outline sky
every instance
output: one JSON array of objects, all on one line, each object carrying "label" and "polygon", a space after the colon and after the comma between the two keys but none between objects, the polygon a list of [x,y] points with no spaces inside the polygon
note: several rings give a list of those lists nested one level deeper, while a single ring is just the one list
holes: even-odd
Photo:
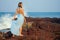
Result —
[{"label": "sky", "polygon": [[16,9],[19,2],[22,1],[23,3],[23,7],[25,11],[30,12],[60,12],[60,0],[0,0],[0,12],[15,12]]},{"label": "sky", "polygon": [[[47,17],[60,17],[60,0],[0,0],[0,12],[15,12],[19,2],[21,1],[23,2],[23,7],[25,12],[26,11],[26,12],[35,12],[32,14],[32,13],[30,13],[31,16],[35,15],[35,16],[39,16],[39,17],[46,17],[47,16]],[[2,17],[0,17],[1,20],[0,20],[0,31],[2,29],[10,28],[11,26],[12,17],[10,17],[10,15],[8,14],[7,15],[3,15]],[[37,12],[43,12],[43,13],[37,14]],[[29,16],[27,13],[25,13],[25,15]],[[44,12],[47,12],[47,14],[45,14]],[[50,13],[48,14],[48,12],[52,12],[52,13]],[[54,12],[54,13],[53,12]],[[57,12],[58,12],[58,13]],[[44,13],[44,14],[43,13]],[[0,14],[1,15],[1,14]]]}]

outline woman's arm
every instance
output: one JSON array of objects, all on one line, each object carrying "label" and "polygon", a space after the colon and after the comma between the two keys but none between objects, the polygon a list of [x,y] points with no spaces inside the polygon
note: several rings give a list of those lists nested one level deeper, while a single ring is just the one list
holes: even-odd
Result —
[{"label": "woman's arm", "polygon": [[26,19],[24,14],[24,10],[22,8],[21,10],[22,14],[24,17],[24,21],[26,24]]},{"label": "woman's arm", "polygon": [[16,11],[16,13],[14,14],[14,18],[15,20],[17,13],[18,15],[17,10],[17,8]]},{"label": "woman's arm", "polygon": [[21,14],[25,17],[23,8],[20,8],[20,10]]}]

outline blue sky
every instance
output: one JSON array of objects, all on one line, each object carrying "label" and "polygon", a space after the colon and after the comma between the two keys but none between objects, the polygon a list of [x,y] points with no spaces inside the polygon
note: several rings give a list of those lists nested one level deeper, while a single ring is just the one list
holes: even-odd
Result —
[{"label": "blue sky", "polygon": [[0,0],[0,12],[15,12],[15,10],[17,7],[18,2],[22,1],[23,3],[24,10],[28,12],[60,12],[60,0]]}]

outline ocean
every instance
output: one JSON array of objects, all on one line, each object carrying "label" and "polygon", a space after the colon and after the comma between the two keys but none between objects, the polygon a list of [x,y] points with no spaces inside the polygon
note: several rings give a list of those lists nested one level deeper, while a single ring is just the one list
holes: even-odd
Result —
[{"label": "ocean", "polygon": [[[25,15],[31,17],[38,17],[43,18],[48,17],[52,18],[57,17],[55,18],[60,18],[60,12],[26,12]],[[12,16],[16,13],[14,12],[0,12],[0,17],[4,15],[8,15],[7,14]]]},{"label": "ocean", "polygon": [[[16,12],[0,12],[0,30],[8,28],[10,28],[13,17],[15,13]],[[25,16],[30,17],[36,17],[43,18],[47,17],[54,18],[60,18],[60,12],[27,12],[26,11]]]},{"label": "ocean", "polygon": [[60,18],[60,12],[28,12],[28,15],[34,17],[44,18],[46,17],[55,18],[53,17]]}]

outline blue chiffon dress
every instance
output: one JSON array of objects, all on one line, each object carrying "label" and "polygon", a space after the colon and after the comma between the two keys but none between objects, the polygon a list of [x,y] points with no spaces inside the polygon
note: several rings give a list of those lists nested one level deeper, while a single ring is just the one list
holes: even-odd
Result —
[{"label": "blue chiffon dress", "polygon": [[24,22],[24,16],[21,14],[17,14],[17,20],[12,20],[11,29],[11,33],[15,35],[19,36],[20,32],[20,30],[19,30],[22,26]]}]

